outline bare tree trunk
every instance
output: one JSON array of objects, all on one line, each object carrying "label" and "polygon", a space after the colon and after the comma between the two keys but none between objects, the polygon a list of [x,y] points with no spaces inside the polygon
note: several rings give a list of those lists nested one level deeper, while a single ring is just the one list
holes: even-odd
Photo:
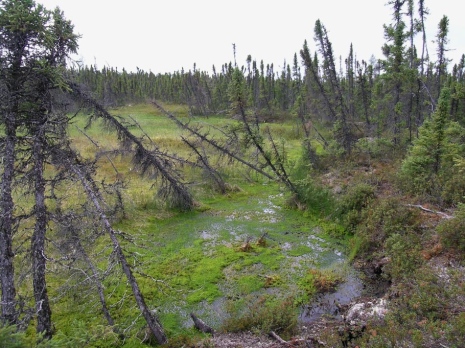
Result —
[{"label": "bare tree trunk", "polygon": [[99,194],[93,189],[94,185],[90,178],[86,177],[76,165],[71,164],[70,169],[80,180],[88,196],[92,202],[112,242],[114,250],[130,285],[136,302],[151,332],[157,340],[159,344],[164,344],[168,342],[162,326],[157,317],[151,313],[146,304],[137,282],[134,276],[127,260],[116,237],[116,232],[113,228],[101,206],[99,200]]},{"label": "bare tree trunk", "polygon": [[45,274],[46,268],[45,245],[45,236],[47,225],[47,209],[45,203],[44,154],[44,145],[43,147],[44,138],[43,134],[45,126],[41,126],[36,133],[33,146],[34,170],[33,168],[35,184],[34,190],[35,196],[35,205],[34,209],[36,221],[31,243],[32,260],[33,282],[33,288],[36,307],[37,321],[37,332],[43,334],[45,338],[51,338],[52,334],[51,311],[47,290]]},{"label": "bare tree trunk", "polygon": [[5,118],[6,128],[3,163],[3,169],[1,187],[0,216],[0,272],[2,296],[1,297],[1,322],[12,324],[16,324],[18,316],[15,309],[15,303],[16,291],[14,281],[14,270],[13,261],[14,255],[12,250],[13,218],[13,213],[14,205],[12,197],[12,185],[14,174],[15,146],[16,144],[16,132],[14,124],[14,117],[11,113],[7,113]]},{"label": "bare tree trunk", "polygon": [[[307,158],[310,162],[313,168],[318,167],[319,163],[318,157],[315,151],[311,146],[310,133],[310,128],[314,128],[310,120],[306,121],[304,115],[303,111],[300,106],[297,114],[300,121],[305,134],[305,137],[303,141],[307,156]],[[325,144],[325,148],[327,145],[326,141],[315,128],[316,131],[320,136],[323,140]]]},{"label": "bare tree trunk", "polygon": [[[257,150],[262,156],[266,162],[268,166],[282,183],[293,193],[297,193],[296,188],[290,180],[286,172],[281,170],[277,168],[270,157],[264,149],[257,138],[257,136],[251,128],[249,123],[246,117],[245,111],[241,100],[239,103],[239,108],[241,119],[247,134],[251,139],[254,145]],[[257,135],[259,131],[258,121],[257,120],[256,127]],[[269,134],[271,140],[271,134]]]},{"label": "bare tree trunk", "polygon": [[79,237],[74,229],[72,231],[73,238],[75,239],[75,243],[74,243],[76,247],[78,252],[84,260],[88,265],[91,270],[93,275],[94,281],[97,287],[97,291],[99,295],[99,299],[102,307],[102,311],[105,318],[110,326],[114,327],[114,321],[109,311],[106,301],[104,292],[104,288],[99,278],[99,272],[90,259],[80,241]]},{"label": "bare tree trunk", "polygon": [[209,164],[208,158],[205,154],[201,154],[197,146],[184,137],[181,137],[184,143],[185,143],[195,152],[202,167],[205,171],[208,176],[213,179],[217,186],[221,194],[226,194],[226,184],[218,171],[211,167],[210,162]]}]

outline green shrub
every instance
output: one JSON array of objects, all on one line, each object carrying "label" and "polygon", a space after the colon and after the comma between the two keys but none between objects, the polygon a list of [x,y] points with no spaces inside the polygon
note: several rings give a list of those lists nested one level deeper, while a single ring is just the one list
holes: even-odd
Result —
[{"label": "green shrub", "polygon": [[419,131],[419,136],[414,142],[402,164],[398,175],[402,188],[406,191],[416,195],[426,197],[437,203],[453,204],[454,202],[461,201],[465,191],[465,179],[453,162],[458,158],[463,158],[465,150],[463,140],[465,129],[457,123],[450,120],[449,106],[450,90],[444,87],[436,110],[430,119],[424,122]]},{"label": "green shrub", "polygon": [[375,187],[365,183],[360,183],[349,187],[347,193],[343,196],[339,205],[337,215],[342,221],[342,223],[348,232],[353,233],[358,225],[361,221],[363,208],[366,208],[375,197]]},{"label": "green shrub", "polygon": [[449,327],[446,332],[446,335],[449,341],[454,346],[450,346],[455,348],[462,347],[465,339],[465,312],[461,312],[452,320]]},{"label": "green shrub", "polygon": [[410,277],[417,269],[421,263],[420,248],[420,241],[419,236],[413,233],[405,234],[395,233],[386,238],[385,248],[387,253],[390,257],[391,261],[388,265],[386,272],[390,274],[392,278],[396,279],[396,280]]},{"label": "green shrub", "polygon": [[419,230],[419,215],[417,211],[406,208],[399,198],[393,197],[374,200],[363,210],[360,218],[360,222],[355,232],[358,239],[357,246],[361,252],[368,252],[383,245],[386,240],[393,234],[398,234],[402,237],[412,233],[417,233]]},{"label": "green shrub", "polygon": [[465,204],[459,204],[455,214],[454,218],[446,220],[439,224],[437,229],[439,234],[441,238],[442,243],[445,247],[457,249],[458,251],[465,252]]},{"label": "green shrub", "polygon": [[386,156],[386,154],[391,153],[394,147],[392,143],[393,142],[386,138],[376,138],[366,137],[364,138],[360,138],[355,145],[355,151],[359,151],[362,155],[363,153],[369,154],[371,158],[382,158]]},{"label": "green shrub", "polygon": [[319,216],[328,216],[333,212],[336,205],[334,199],[330,190],[323,186],[316,183],[310,176],[305,179],[296,182],[297,191],[297,195],[293,198],[297,205],[303,205],[304,208],[312,214]]},{"label": "green shrub", "polygon": [[60,331],[56,334],[50,342],[53,343],[53,347],[71,348],[74,347],[113,347],[120,346],[122,343],[118,334],[114,332],[110,326],[96,325],[91,328],[89,328],[85,321],[73,320],[72,325],[72,331],[66,334]]},{"label": "green shrub", "polygon": [[5,348],[21,348],[26,347],[26,341],[25,343],[24,333],[18,332],[15,326],[0,326],[0,347]]},{"label": "green shrub", "polygon": [[317,294],[322,293],[331,292],[335,290],[338,284],[339,284],[344,280],[341,274],[332,269],[325,270],[311,269],[300,279],[298,285],[304,292],[302,299],[298,302],[302,302],[306,303],[310,302],[311,298]]}]

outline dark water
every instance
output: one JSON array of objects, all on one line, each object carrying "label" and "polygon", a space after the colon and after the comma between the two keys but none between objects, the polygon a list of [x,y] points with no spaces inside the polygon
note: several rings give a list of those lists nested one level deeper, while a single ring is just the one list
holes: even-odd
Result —
[{"label": "dark water", "polygon": [[363,288],[363,284],[354,271],[352,271],[346,276],[346,281],[339,285],[335,292],[320,295],[310,304],[303,306],[302,310],[299,316],[299,321],[302,323],[310,323],[324,316],[329,316],[337,318],[340,318],[340,307],[348,304],[361,295]]}]

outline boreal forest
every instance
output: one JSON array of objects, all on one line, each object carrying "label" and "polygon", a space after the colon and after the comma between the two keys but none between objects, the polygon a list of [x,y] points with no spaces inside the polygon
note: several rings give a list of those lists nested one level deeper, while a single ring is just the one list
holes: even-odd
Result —
[{"label": "boreal forest", "polygon": [[457,63],[449,59],[449,18],[444,14],[433,37],[426,37],[427,1],[391,0],[387,3],[393,21],[384,24],[384,42],[374,42],[383,52],[381,59],[359,60],[353,46],[342,56],[335,56],[329,31],[319,19],[292,59],[280,69],[249,55],[244,62],[236,56],[236,46],[231,46],[231,61],[206,72],[194,68],[165,74],[80,64],[70,58],[79,51],[79,39],[72,22],[59,8],[49,10],[34,0],[1,0],[0,5],[0,347],[454,347],[465,347],[465,53]]}]

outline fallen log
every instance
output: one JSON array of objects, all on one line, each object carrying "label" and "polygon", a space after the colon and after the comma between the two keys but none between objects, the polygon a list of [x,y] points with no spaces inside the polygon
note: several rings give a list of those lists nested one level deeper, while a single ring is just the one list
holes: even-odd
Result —
[{"label": "fallen log", "polygon": [[454,217],[443,212],[432,210],[424,207],[420,205],[408,204],[406,205],[409,207],[414,207],[426,212],[427,212],[440,215],[445,218],[447,219],[451,219]]},{"label": "fallen log", "polygon": [[307,341],[304,339],[298,339],[294,338],[290,341],[287,341],[281,338],[276,332],[270,330],[269,335],[269,336],[281,344],[287,346],[292,347],[301,346],[301,344],[305,343],[307,347],[308,346],[311,347],[312,342],[315,343],[315,342],[323,346],[327,345],[326,344],[315,339],[311,338]]},{"label": "fallen log", "polygon": [[279,343],[288,345],[289,343],[283,339],[277,334],[273,331],[270,331],[269,335],[274,339],[279,342]]},{"label": "fallen log", "polygon": [[194,327],[200,331],[205,333],[209,333],[213,335],[214,335],[215,331],[215,330],[204,322],[193,313],[190,314],[190,315],[193,320],[194,324]]}]

